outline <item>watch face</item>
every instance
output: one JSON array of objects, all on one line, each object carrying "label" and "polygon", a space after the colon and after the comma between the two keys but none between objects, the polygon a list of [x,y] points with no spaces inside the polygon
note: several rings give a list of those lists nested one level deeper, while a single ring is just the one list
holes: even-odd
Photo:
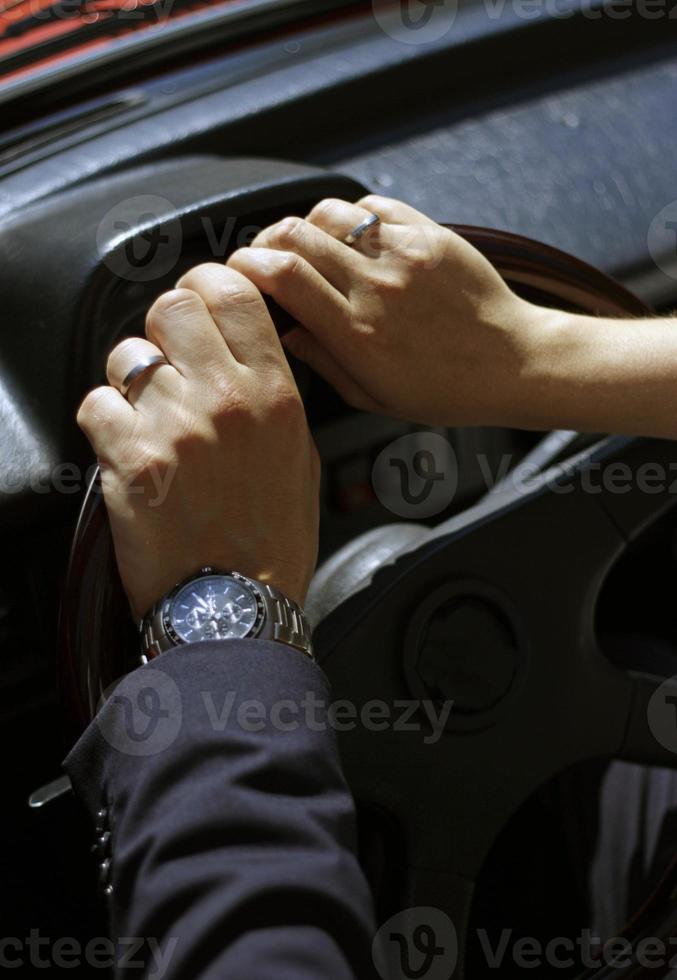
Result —
[{"label": "watch face", "polygon": [[168,611],[168,625],[181,641],[188,643],[210,640],[243,638],[250,634],[259,621],[261,612],[258,598],[252,589],[246,584],[233,577],[214,574],[195,579],[183,586],[175,596]]}]

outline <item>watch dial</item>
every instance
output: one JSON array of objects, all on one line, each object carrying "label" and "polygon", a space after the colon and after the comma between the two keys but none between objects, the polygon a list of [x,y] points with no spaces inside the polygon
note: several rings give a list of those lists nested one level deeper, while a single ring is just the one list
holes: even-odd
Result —
[{"label": "watch dial", "polygon": [[182,588],[173,600],[169,613],[170,624],[184,642],[195,642],[209,640],[243,638],[249,634],[257,622],[259,609],[256,596],[248,586],[229,576],[213,575],[194,580]]}]

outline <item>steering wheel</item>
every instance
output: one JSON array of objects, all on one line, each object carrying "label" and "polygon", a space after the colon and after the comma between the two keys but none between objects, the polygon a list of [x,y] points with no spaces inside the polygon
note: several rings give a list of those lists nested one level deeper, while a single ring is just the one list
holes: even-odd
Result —
[{"label": "steering wheel", "polygon": [[[578,762],[594,758],[615,758],[675,768],[677,756],[654,732],[656,708],[677,697],[677,683],[616,667],[601,653],[595,631],[595,608],[605,577],[630,543],[674,504],[668,480],[644,493],[648,466],[667,475],[677,460],[677,446],[669,441],[609,436],[560,464],[563,439],[548,437],[535,454],[544,476],[527,487],[507,481],[473,507],[434,528],[408,523],[380,527],[349,543],[316,572],[308,600],[318,659],[331,680],[335,699],[348,699],[362,718],[373,701],[391,707],[393,718],[401,704],[416,705],[408,726],[356,724],[338,736],[347,780],[358,803],[376,814],[392,847],[392,910],[422,906],[440,909],[453,921],[459,946],[455,976],[463,976],[466,934],[476,878],[494,841],[510,817],[547,779]],[[88,723],[109,686],[138,662],[135,631],[129,623],[129,643],[120,643],[120,625],[130,619],[117,574],[102,498],[96,476],[85,500],[74,540],[62,611],[61,642],[64,681],[78,728]],[[545,304],[608,316],[643,316],[651,311],[609,277],[554,249],[508,233],[454,226],[454,230],[480,249],[515,290]],[[665,903],[677,879],[674,865],[627,935],[638,936],[651,920],[653,937],[670,933]],[[430,704],[438,717],[447,703],[454,702],[435,741],[431,737]],[[617,492],[621,472],[628,491]],[[584,975],[605,976],[605,970],[592,969]]]}]

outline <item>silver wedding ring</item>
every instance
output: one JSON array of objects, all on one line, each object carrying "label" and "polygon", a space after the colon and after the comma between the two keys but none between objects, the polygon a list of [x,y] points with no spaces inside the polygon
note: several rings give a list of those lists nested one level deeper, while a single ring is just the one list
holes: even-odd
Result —
[{"label": "silver wedding ring", "polygon": [[125,377],[120,387],[121,394],[126,397],[132,384],[144,373],[150,368],[156,365],[169,363],[167,359],[164,355],[153,355],[135,364]]},{"label": "silver wedding ring", "polygon": [[369,218],[364,221],[357,226],[345,237],[344,242],[347,245],[351,246],[360,239],[369,228],[379,223],[381,219],[379,215],[375,214],[371,214]]}]

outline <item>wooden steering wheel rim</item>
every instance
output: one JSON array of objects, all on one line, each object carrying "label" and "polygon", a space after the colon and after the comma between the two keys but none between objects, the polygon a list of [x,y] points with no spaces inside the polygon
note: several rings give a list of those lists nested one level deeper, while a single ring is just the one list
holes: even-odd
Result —
[{"label": "wooden steering wheel rim", "polygon": [[[61,610],[59,640],[62,691],[74,737],[91,721],[108,687],[139,663],[135,631],[116,568],[112,543],[97,470],[85,497],[73,541]],[[478,249],[514,289],[541,303],[593,315],[639,317],[652,315],[652,311],[639,299],[613,279],[585,263],[554,248],[508,232],[468,226],[445,225]],[[675,933],[670,899],[677,885],[677,859],[669,867],[655,892],[621,933],[633,943],[647,933],[668,942]],[[284,334],[289,325],[281,314],[277,323],[279,332]],[[600,977],[600,969],[591,969],[583,975]],[[614,970],[614,977],[626,976],[626,970]],[[666,975],[651,969],[651,977]],[[125,624],[126,634],[121,638],[121,624]],[[641,970],[634,977],[645,975]]]}]

